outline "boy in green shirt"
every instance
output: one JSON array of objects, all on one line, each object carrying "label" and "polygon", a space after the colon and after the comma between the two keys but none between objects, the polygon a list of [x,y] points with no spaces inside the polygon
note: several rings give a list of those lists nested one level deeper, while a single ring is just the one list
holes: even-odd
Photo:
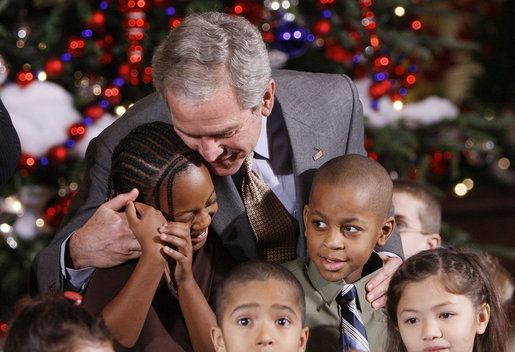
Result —
[{"label": "boy in green shirt", "polygon": [[[384,350],[386,339],[386,316],[383,309],[373,310],[365,298],[365,283],[382,268],[382,259],[373,251],[375,244],[382,246],[390,236],[395,226],[395,219],[388,215],[392,197],[392,183],[386,170],[374,160],[358,155],[346,155],[332,159],[324,164],[315,174],[309,199],[309,204],[305,206],[303,214],[309,257],[301,258],[284,264],[301,282],[305,293],[306,305],[306,324],[310,330],[307,351],[341,351],[345,348],[353,348],[357,350],[379,352]],[[343,317],[350,311],[354,312],[366,331],[350,342]],[[355,301],[358,309],[340,303],[343,295],[352,288],[347,284],[353,284],[358,292]]]}]

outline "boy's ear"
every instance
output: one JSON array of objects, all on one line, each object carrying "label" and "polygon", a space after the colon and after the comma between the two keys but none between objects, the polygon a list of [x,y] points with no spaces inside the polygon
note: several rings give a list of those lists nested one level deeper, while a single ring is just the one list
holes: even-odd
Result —
[{"label": "boy's ear", "polygon": [[393,232],[393,230],[395,226],[395,220],[393,216],[391,216],[386,219],[381,228],[379,237],[377,241],[377,245],[380,246],[384,246],[386,242]]},{"label": "boy's ear", "polygon": [[490,312],[490,307],[488,303],[483,303],[480,307],[478,311],[477,319],[477,323],[476,334],[480,334],[479,335],[484,333],[487,327],[489,321],[491,310]]},{"label": "boy's ear", "polygon": [[210,334],[211,332],[211,339],[216,352],[225,352],[225,346],[221,329],[218,327],[211,327]]},{"label": "boy's ear", "polygon": [[308,222],[309,206],[310,205],[306,204],[303,209],[303,219],[305,231],[305,233],[308,227]]},{"label": "boy's ear", "polygon": [[302,328],[300,340],[299,352],[304,352],[306,348],[309,335],[309,328],[306,326]]},{"label": "boy's ear", "polygon": [[439,234],[425,234],[424,236],[430,249],[434,249],[440,247],[441,245],[441,238]]}]

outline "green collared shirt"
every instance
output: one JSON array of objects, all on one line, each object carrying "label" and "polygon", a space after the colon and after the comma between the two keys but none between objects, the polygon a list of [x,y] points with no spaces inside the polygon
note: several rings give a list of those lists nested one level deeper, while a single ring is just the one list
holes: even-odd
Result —
[{"label": "green collared shirt", "polygon": [[[309,328],[309,336],[307,348],[307,352],[319,352],[342,351],[342,343],[340,329],[341,314],[339,305],[335,300],[346,283],[343,279],[335,282],[325,280],[320,274],[317,267],[307,256],[284,264],[299,280],[304,289],[306,304],[306,324]],[[387,317],[384,309],[374,310],[365,298],[366,293],[365,284],[384,266],[379,254],[373,253],[363,269],[362,277],[353,283],[356,287],[358,295],[358,305],[361,310],[361,316],[366,330],[371,352],[380,352],[385,350],[387,334]]]}]

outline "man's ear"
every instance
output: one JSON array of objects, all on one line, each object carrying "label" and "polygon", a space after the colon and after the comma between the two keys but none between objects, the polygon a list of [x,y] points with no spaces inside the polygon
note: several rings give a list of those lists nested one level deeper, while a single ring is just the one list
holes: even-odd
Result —
[{"label": "man's ear", "polygon": [[271,113],[274,105],[275,85],[275,81],[271,78],[270,78],[265,92],[263,97],[263,101],[261,109],[261,114],[264,116],[269,116]]},{"label": "man's ear", "polygon": [[218,327],[211,327],[210,334],[211,332],[211,339],[216,352],[225,352],[225,346],[221,329]]},{"label": "man's ear", "polygon": [[389,216],[384,222],[380,230],[380,233],[377,241],[377,245],[380,246],[384,246],[386,242],[393,232],[395,225],[395,220],[393,216]]},{"label": "man's ear", "polygon": [[426,241],[430,249],[434,249],[440,247],[441,245],[441,238],[439,234],[425,234],[424,236],[426,239]]},{"label": "man's ear", "polygon": [[309,206],[310,205],[306,204],[303,209],[303,219],[305,231],[306,233],[308,226],[308,222]]}]

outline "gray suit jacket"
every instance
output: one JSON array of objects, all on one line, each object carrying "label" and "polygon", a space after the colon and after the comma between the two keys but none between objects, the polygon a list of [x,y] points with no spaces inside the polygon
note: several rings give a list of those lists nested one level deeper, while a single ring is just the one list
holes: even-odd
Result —
[{"label": "gray suit jacket", "polygon": [[[307,201],[314,171],[325,162],[336,156],[354,153],[365,155],[362,105],[358,97],[356,89],[350,78],[344,75],[311,73],[283,70],[279,70],[272,73],[276,83],[276,99],[280,102],[293,153],[292,163],[295,180],[298,214],[302,214],[302,210]],[[155,93],[144,98],[134,105],[125,115],[103,131],[99,136],[91,141],[86,154],[87,169],[79,191],[71,203],[66,217],[61,228],[49,246],[40,252],[34,261],[32,277],[32,293],[38,290],[42,292],[62,287],[63,278],[60,272],[59,258],[60,246],[67,236],[85,223],[105,200],[107,191],[107,183],[111,162],[111,155],[118,142],[136,126],[153,121],[172,122],[167,104]],[[222,177],[212,176],[220,209],[213,219],[212,226],[234,257],[240,260],[257,258],[257,254],[254,234],[247,217],[243,203],[231,176]],[[402,247],[398,231],[383,249],[398,254],[402,257]],[[300,220],[297,253],[299,257],[306,255],[303,224]]]}]

